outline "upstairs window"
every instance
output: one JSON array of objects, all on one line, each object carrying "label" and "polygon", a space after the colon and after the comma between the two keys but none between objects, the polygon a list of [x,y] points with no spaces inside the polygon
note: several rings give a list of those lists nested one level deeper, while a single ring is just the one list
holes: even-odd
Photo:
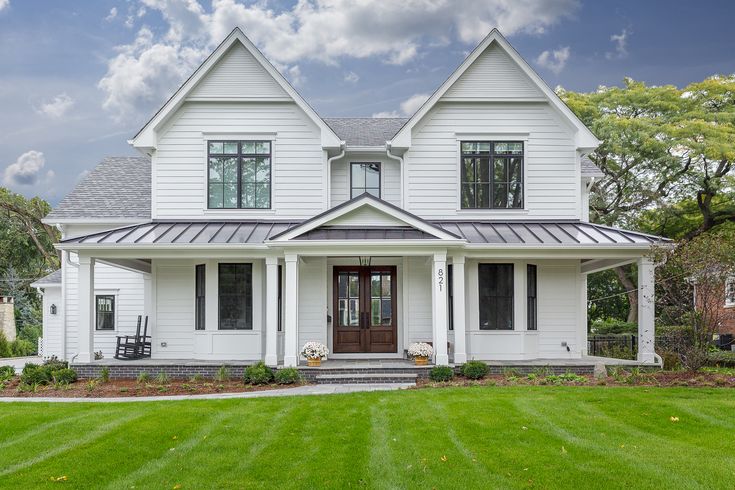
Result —
[{"label": "upstairs window", "polygon": [[474,142],[462,141],[461,146],[461,209],[513,209],[523,208],[523,170],[524,148],[523,142]]},{"label": "upstairs window", "polygon": [[725,306],[735,306],[735,275],[727,278],[725,285]]},{"label": "upstairs window", "polygon": [[351,198],[357,197],[365,193],[368,193],[380,199],[380,172],[381,168],[379,163],[351,163]]},{"label": "upstairs window", "polygon": [[269,209],[271,205],[271,154],[272,150],[270,141],[208,141],[208,208],[213,209]]}]

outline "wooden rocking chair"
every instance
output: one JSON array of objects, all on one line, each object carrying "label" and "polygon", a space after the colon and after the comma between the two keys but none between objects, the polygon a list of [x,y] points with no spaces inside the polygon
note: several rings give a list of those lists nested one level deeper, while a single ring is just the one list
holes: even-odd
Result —
[{"label": "wooden rocking chair", "polygon": [[114,358],[122,360],[128,360],[139,359],[151,356],[151,336],[147,336],[148,322],[148,315],[145,318],[142,335],[141,330],[142,316],[138,315],[137,321],[136,334],[133,336],[128,335],[124,336],[117,336],[116,352]]}]

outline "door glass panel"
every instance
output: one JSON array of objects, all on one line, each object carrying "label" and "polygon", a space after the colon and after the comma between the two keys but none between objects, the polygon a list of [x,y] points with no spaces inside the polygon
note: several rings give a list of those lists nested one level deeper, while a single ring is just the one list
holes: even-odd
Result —
[{"label": "door glass panel", "polygon": [[359,311],[360,313],[359,304],[359,299],[349,299],[349,321],[348,326],[359,326]]},{"label": "door glass panel", "polygon": [[391,275],[389,274],[383,274],[382,277],[382,296],[385,297],[390,297],[392,288],[391,287]]},{"label": "door glass panel", "polygon": [[359,327],[360,303],[359,292],[360,294],[359,281],[359,275],[355,272],[340,272],[337,278],[338,300],[338,325],[341,327]]},{"label": "door glass panel", "polygon": [[371,299],[371,325],[381,325],[381,308],[380,310],[381,302],[380,297]]},{"label": "door glass panel", "polygon": [[371,276],[371,296],[376,297],[380,297],[381,293],[381,273],[373,273]]},{"label": "door glass panel", "polygon": [[355,274],[349,274],[349,297],[354,298],[359,297],[359,279],[358,274],[354,273]]},{"label": "door glass panel", "polygon": [[392,325],[392,300],[389,298],[382,298],[381,317],[381,325]]}]

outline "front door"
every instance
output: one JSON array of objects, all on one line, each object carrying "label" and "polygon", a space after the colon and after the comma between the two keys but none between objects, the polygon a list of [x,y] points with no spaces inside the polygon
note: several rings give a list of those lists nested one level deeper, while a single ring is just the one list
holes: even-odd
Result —
[{"label": "front door", "polygon": [[396,296],[396,266],[373,266],[367,267],[335,266],[333,287],[334,305],[333,310],[334,314],[333,349],[334,353],[397,353]]}]

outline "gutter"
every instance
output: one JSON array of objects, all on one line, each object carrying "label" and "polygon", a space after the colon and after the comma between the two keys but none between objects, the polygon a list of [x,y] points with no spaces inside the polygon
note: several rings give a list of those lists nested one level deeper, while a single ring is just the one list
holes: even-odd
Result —
[{"label": "gutter", "polygon": [[386,155],[390,158],[398,161],[400,165],[399,167],[400,171],[400,186],[401,190],[400,195],[401,196],[400,203],[401,208],[405,209],[405,185],[404,187],[405,177],[404,160],[402,156],[396,156],[391,153],[391,141],[386,141]]},{"label": "gutter", "polygon": [[327,159],[327,183],[326,187],[327,201],[327,209],[331,209],[331,165],[333,161],[344,157],[345,153],[346,145],[346,141],[340,141],[340,153],[332,157]]}]

